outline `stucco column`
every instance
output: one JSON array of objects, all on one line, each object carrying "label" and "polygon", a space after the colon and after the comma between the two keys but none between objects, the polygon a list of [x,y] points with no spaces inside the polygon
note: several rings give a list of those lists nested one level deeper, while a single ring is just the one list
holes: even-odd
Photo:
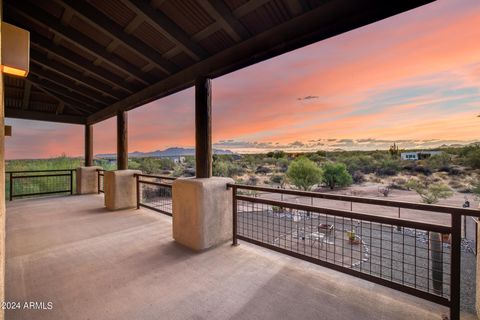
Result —
[{"label": "stucco column", "polygon": [[98,166],[91,166],[87,167],[80,167],[76,169],[76,194],[92,194],[98,192],[98,174],[97,169],[103,169]]},{"label": "stucco column", "polygon": [[204,250],[218,245],[232,239],[232,190],[227,188],[227,183],[234,183],[233,179],[220,177],[214,177],[210,178],[178,179],[173,182],[173,237],[175,241],[193,250],[198,251]]},{"label": "stucco column", "polygon": [[131,208],[136,208],[136,181],[135,174],[141,174],[141,170],[117,170],[115,171],[105,171],[104,176],[104,184],[105,206],[111,210],[117,210]]}]

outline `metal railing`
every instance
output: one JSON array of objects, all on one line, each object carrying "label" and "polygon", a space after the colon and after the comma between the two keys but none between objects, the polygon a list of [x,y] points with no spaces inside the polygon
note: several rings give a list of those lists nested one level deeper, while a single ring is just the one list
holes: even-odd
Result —
[{"label": "metal railing", "polygon": [[104,193],[104,176],[105,170],[101,169],[97,169],[97,178],[98,194],[103,193]]},{"label": "metal railing", "polygon": [[[345,273],[419,297],[449,307],[451,320],[459,319],[460,305],[460,267],[462,216],[480,216],[478,210],[339,195],[233,184],[228,184],[233,191],[233,245],[237,244],[239,239]],[[395,217],[398,207],[408,213],[409,219]],[[423,221],[416,221],[410,217],[423,211]],[[396,212],[381,215],[385,208],[394,208]],[[324,203],[325,200],[347,202],[343,204]],[[448,219],[444,217],[440,219],[435,215],[445,215]],[[374,210],[373,206],[379,206],[381,210]]]},{"label": "metal railing", "polygon": [[74,181],[75,177],[74,173],[75,169],[66,169],[62,170],[41,170],[19,171],[5,171],[8,178],[6,189],[10,202],[15,198],[26,197],[30,197],[42,195],[49,195],[66,193],[73,194],[74,190]]},{"label": "metal railing", "polygon": [[172,183],[176,178],[165,176],[141,174],[137,174],[135,175],[137,187],[137,208],[144,207],[167,215],[172,216]]}]

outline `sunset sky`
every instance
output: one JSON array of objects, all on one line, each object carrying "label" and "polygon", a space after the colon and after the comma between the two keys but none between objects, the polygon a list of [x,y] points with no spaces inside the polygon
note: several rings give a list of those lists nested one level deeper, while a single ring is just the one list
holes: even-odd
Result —
[{"label": "sunset sky", "polygon": [[[467,143],[480,140],[480,61],[480,0],[440,0],[439,1],[391,18],[303,48],[213,80],[213,136],[215,147],[240,152],[249,152],[273,149],[299,150],[336,149],[384,149],[396,140],[401,148],[430,147],[445,144]],[[151,151],[176,146],[190,147],[194,145],[194,93],[192,88],[129,111],[129,151]],[[6,159],[54,157],[64,153],[71,156],[83,155],[83,126],[21,120],[7,119],[5,123],[13,125],[13,136],[6,139]],[[115,152],[115,118],[94,125],[94,153]]]}]

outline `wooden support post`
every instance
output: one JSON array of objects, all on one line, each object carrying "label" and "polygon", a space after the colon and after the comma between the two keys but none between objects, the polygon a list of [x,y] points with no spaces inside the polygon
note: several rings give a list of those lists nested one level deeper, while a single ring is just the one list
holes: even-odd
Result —
[{"label": "wooden support post", "polygon": [[121,111],[117,113],[117,170],[124,170],[128,169],[128,119],[126,111]]},{"label": "wooden support post", "polygon": [[85,126],[85,166],[93,166],[93,125],[88,124],[86,125]]},{"label": "wooden support post", "polygon": [[212,147],[211,124],[211,80],[202,76],[201,78],[197,78],[195,85],[195,126],[196,148],[196,178],[210,178],[212,175]]}]

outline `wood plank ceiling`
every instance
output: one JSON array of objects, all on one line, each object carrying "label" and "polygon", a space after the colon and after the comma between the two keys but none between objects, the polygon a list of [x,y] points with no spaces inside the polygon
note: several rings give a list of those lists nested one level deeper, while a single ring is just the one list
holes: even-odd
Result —
[{"label": "wood plank ceiling", "polygon": [[432,0],[177,0],[86,0],[4,0],[4,21],[31,31],[31,67],[28,79],[5,76],[5,112],[7,117],[82,124],[99,122],[113,116],[120,110],[129,110],[193,85],[195,78],[202,76],[217,77],[272,57],[405,11],[427,3]]}]

